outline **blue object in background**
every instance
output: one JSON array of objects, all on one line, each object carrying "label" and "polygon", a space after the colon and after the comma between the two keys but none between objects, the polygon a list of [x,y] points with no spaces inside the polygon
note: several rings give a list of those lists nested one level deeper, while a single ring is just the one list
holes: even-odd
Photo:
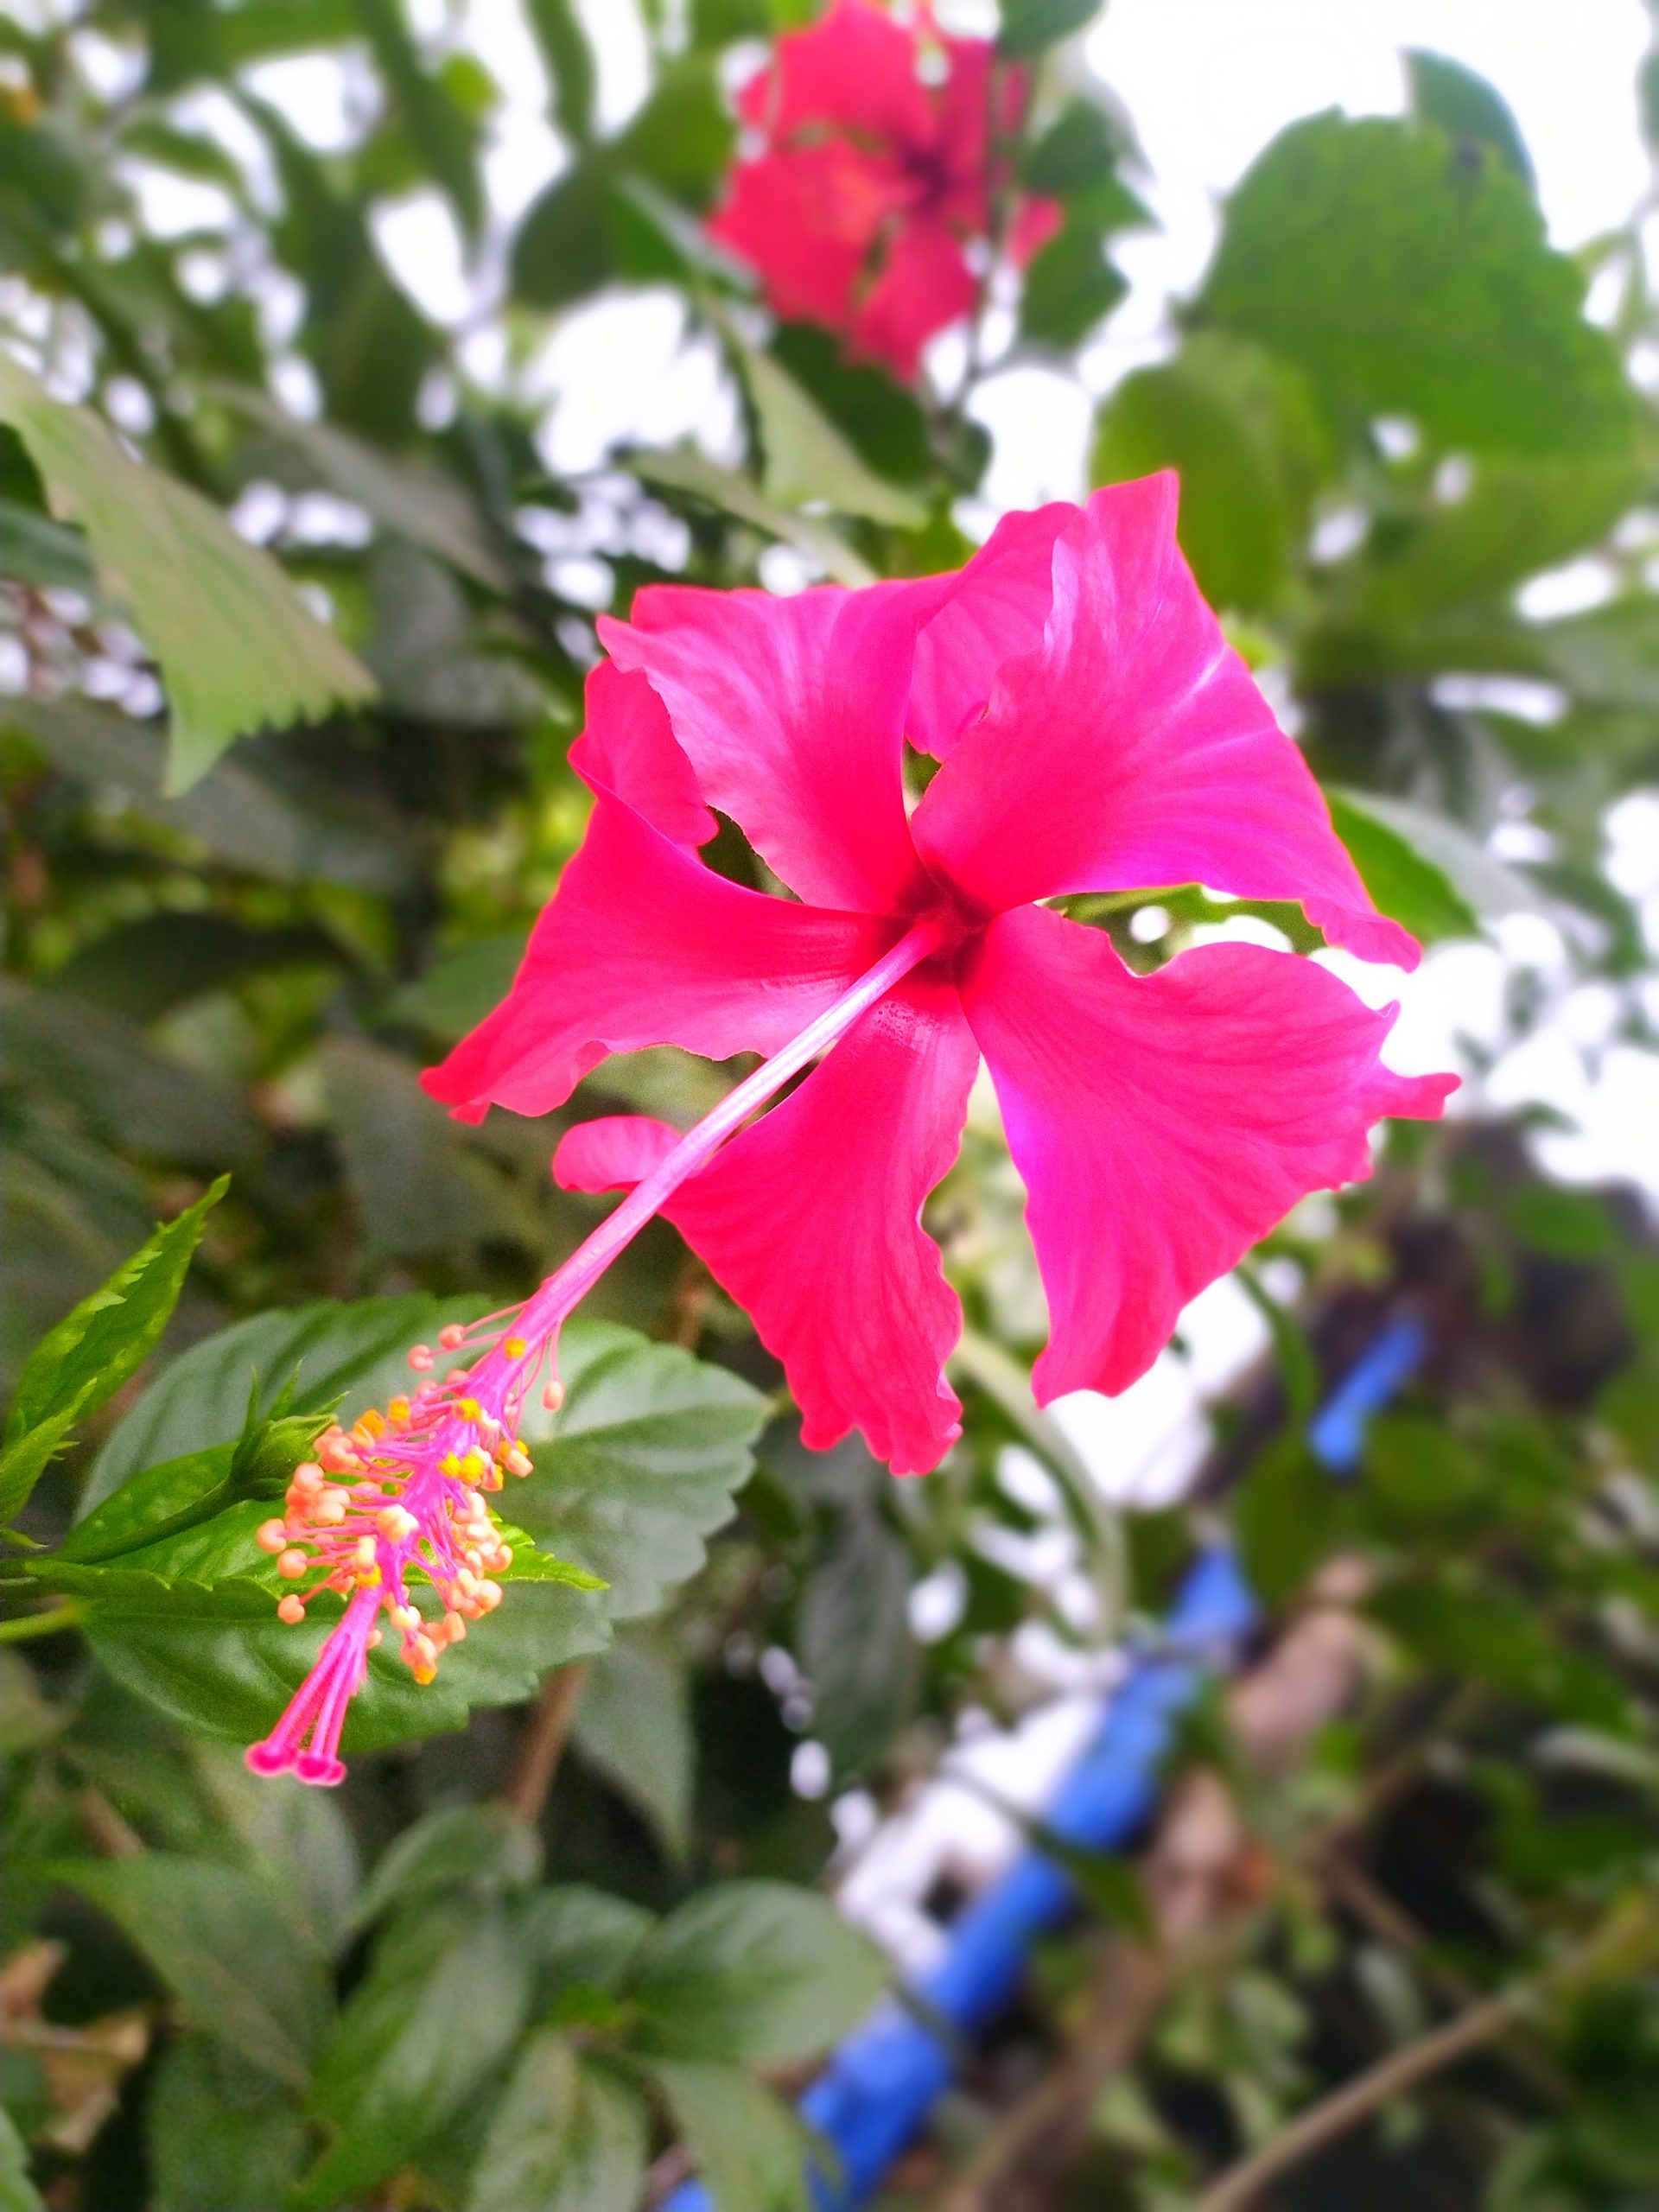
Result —
[{"label": "blue object in background", "polygon": [[[1029,1848],[958,1917],[940,1963],[913,1983],[915,2012],[890,2001],[842,2043],[799,2103],[803,2118],[828,2143],[839,2171],[816,2182],[819,2212],[855,2212],[918,2132],[956,2071],[955,2044],[972,2038],[992,2023],[1015,1994],[1035,1939],[1061,1923],[1076,1902],[1071,1879],[1039,1848]],[[1044,1822],[1062,1840],[1085,1849],[1105,1852],[1130,1843],[1156,1807],[1160,1769],[1178,1719],[1208,1677],[1227,1663],[1259,1616],[1231,1548],[1217,1546],[1198,1559],[1186,1576],[1157,1647],[1139,1656],[1110,1696],[1099,1733],[1061,1784]],[[1421,1323],[1407,1318],[1389,1323],[1309,1424],[1309,1445],[1334,1474],[1348,1475],[1359,1465],[1368,1420],[1390,1400],[1424,1356],[1427,1338]],[[660,2212],[715,2212],[702,2183],[688,2181],[665,2198]]]}]

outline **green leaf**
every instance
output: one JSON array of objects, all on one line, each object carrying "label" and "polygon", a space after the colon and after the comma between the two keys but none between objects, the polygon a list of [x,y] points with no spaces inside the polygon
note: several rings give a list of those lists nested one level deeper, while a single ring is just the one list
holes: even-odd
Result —
[{"label": "green leaf", "polygon": [[10,2114],[0,2107],[0,2212],[44,2212],[43,2202],[30,2177],[28,2149]]},{"label": "green leaf", "polygon": [[610,1583],[606,1608],[615,1619],[631,1618],[657,1610],[664,1588],[690,1577],[703,1563],[705,1535],[732,1516],[732,1497],[751,1471],[753,1445],[766,1415],[766,1401],[731,1373],[612,1324],[576,1321],[561,1334],[560,1364],[567,1396],[559,1414],[530,1411],[525,1424],[537,1471],[514,1493],[513,1512],[532,1535]]},{"label": "green leaf", "polygon": [[[1330,794],[1332,804],[1343,807],[1344,822],[1351,827],[1356,815],[1389,832],[1414,856],[1421,868],[1440,874],[1458,908],[1484,921],[1516,912],[1544,912],[1548,906],[1527,879],[1499,861],[1464,830],[1443,815],[1376,793],[1344,787]],[[1418,895],[1428,899],[1427,883],[1421,876],[1415,880]],[[1442,908],[1442,918],[1451,921],[1453,909]],[[1346,829],[1338,830],[1347,842]]]},{"label": "green leaf", "polygon": [[1033,194],[1065,196],[1116,175],[1119,162],[1129,149],[1124,126],[1096,100],[1076,97],[1067,101],[1056,118],[1027,152],[1021,168],[1021,180]]},{"label": "green leaf", "polygon": [[0,407],[22,434],[58,506],[83,525],[103,583],[129,606],[135,626],[162,669],[172,709],[172,742],[165,789],[173,793],[189,788],[235,738],[260,727],[324,718],[336,705],[363,701],[374,689],[365,671],[311,613],[270,557],[237,537],[221,515],[193,491],[162,472],[131,462],[105,425],[92,413],[55,401],[10,357],[0,357]]},{"label": "green leaf", "polygon": [[1171,361],[1133,372],[1116,387],[1099,416],[1091,464],[1091,481],[1102,485],[1173,467],[1180,476],[1179,538],[1206,598],[1217,607],[1253,613],[1270,608],[1281,595],[1311,518],[1313,497],[1331,461],[1329,439],[1304,380],[1254,346],[1217,333],[1200,333]]},{"label": "green leaf", "polygon": [[774,332],[770,352],[794,382],[804,391],[871,469],[889,480],[914,485],[927,475],[931,463],[927,416],[917,399],[878,366],[849,360],[831,334],[810,324],[781,322]]},{"label": "green leaf", "polygon": [[356,1207],[363,1268],[371,1273],[389,1262],[466,1249],[492,1235],[511,1239],[520,1224],[499,1183],[467,1147],[458,1124],[420,1088],[416,1070],[404,1058],[358,1038],[339,1037],[324,1041],[319,1057],[348,1188]]},{"label": "green leaf", "polygon": [[205,1228],[207,1214],[223,1195],[229,1179],[222,1177],[192,1206],[157,1231],[102,1287],[74,1309],[37,1346],[24,1368],[3,1431],[3,1454],[0,1454],[0,1522],[10,1521],[21,1508],[53,1452],[60,1447],[71,1423],[105,1402],[134,1373],[156,1344],[178,1300],[188,1266]]},{"label": "green leaf", "polygon": [[1342,793],[1329,794],[1332,823],[1379,911],[1398,921],[1425,944],[1478,932],[1479,920],[1440,868],[1421,856],[1403,835]]},{"label": "green leaf", "polygon": [[295,2212],[314,2212],[364,2191],[416,2155],[423,2140],[442,2136],[501,2067],[523,2029],[530,1996],[529,1966],[509,1916],[467,1901],[439,1907],[426,1903],[391,1926],[377,1944],[369,1973],[347,2001],[319,2062],[313,2109],[336,2129],[336,2138],[289,2200]]},{"label": "green leaf", "polygon": [[326,1958],[308,1946],[302,1927],[265,1880],[236,1867],[158,1851],[109,1862],[63,1869],[64,1878],[122,1926],[196,2024],[267,2075],[293,2088],[306,2088],[327,2028],[332,2005]]},{"label": "green leaf", "polygon": [[196,1743],[189,1745],[190,1761],[215,1816],[217,1831],[227,1850],[264,1872],[279,1890],[320,1955],[332,1956],[341,1948],[353,1925],[353,1907],[362,1878],[354,1836],[335,1794],[302,1783],[291,1776],[255,1777],[238,1752],[216,1745]]},{"label": "green leaf", "polygon": [[[1128,290],[1126,278],[1105,258],[1105,227],[1077,200],[1069,206],[1061,228],[1033,257],[1025,272],[1020,307],[1020,334],[1035,343],[1063,351],[1076,347],[1118,303]],[[1106,188],[1130,202],[1133,197],[1114,184]]]},{"label": "green leaf", "polygon": [[907,529],[919,528],[927,517],[921,501],[875,475],[798,383],[768,355],[734,342],[755,411],[765,461],[763,480],[766,496],[785,508],[820,502],[835,512]]},{"label": "green leaf", "polygon": [[420,1028],[448,1044],[458,1040],[506,996],[524,951],[525,936],[521,930],[480,938],[442,959],[416,980],[401,988],[382,1009],[385,1020]]},{"label": "green leaf", "polygon": [[1389,533],[1352,575],[1352,614],[1358,621],[1404,632],[1437,621],[1451,608],[1500,602],[1523,580],[1599,543],[1640,495],[1642,472],[1631,461],[1618,460],[1551,465],[1484,464],[1465,496],[1452,504],[1433,505],[1416,524]]},{"label": "green leaf", "polygon": [[586,1992],[614,1993],[619,1989],[654,1921],[654,1915],[633,1902],[584,1884],[564,1884],[540,1890],[523,1903],[518,1923],[521,1941],[532,1961],[537,1982],[533,2011],[540,2017],[559,2008],[562,1999]]},{"label": "green leaf", "polygon": [[353,1917],[357,1928],[367,1927],[394,1905],[428,1898],[435,1891],[459,1888],[482,1896],[532,1888],[541,1873],[542,1854],[539,1840],[528,1822],[503,1805],[486,1803],[448,1808],[429,1814],[399,1834],[376,1865],[358,1900]]},{"label": "green leaf", "polygon": [[537,308],[555,308],[587,296],[610,281],[616,268],[611,227],[612,179],[602,154],[595,152],[556,179],[527,210],[512,244],[511,266],[513,296]]},{"label": "green leaf", "polygon": [[1302,1436],[1287,1431],[1272,1439],[1252,1459],[1231,1501],[1232,1518],[1249,1582],[1268,1607],[1281,1606],[1297,1596],[1335,1541],[1343,1504],[1342,1496],[1325,1470],[1314,1460]]},{"label": "green leaf", "polygon": [[454,96],[442,75],[429,74],[404,20],[402,0],[356,0],[356,13],[361,29],[365,32],[395,111],[425,168],[448,195],[467,238],[475,241],[483,221],[484,204],[478,168],[480,123]]},{"label": "green leaf", "polygon": [[493,2120],[466,2200],[467,2212],[634,2212],[644,2182],[648,2140],[645,2111],[632,2090],[602,2063],[580,2057],[565,2037],[543,2031],[527,2042]]},{"label": "green leaf", "polygon": [[823,2051],[862,2018],[886,1986],[887,1970],[880,1954],[817,1893],[766,1880],[732,1881],[699,1892],[662,1922],[644,1946],[629,1991],[641,2014],[639,2048],[655,2054],[774,2063],[807,2058]]},{"label": "green leaf", "polygon": [[637,172],[677,200],[699,210],[709,203],[728,171],[735,138],[735,127],[721,88],[717,70],[709,56],[692,53],[671,61],[660,72],[650,94],[613,145],[613,155],[619,167]]},{"label": "green leaf", "polygon": [[140,1025],[125,1015],[0,977],[0,1007],[3,1007],[8,1078],[68,1103],[84,1123],[111,1145],[187,1166],[239,1163],[259,1150],[264,1135],[238,1089],[226,1079],[163,1055],[150,1046]]},{"label": "green leaf", "polygon": [[776,2094],[738,2068],[706,2059],[654,2060],[648,2070],[669,2106],[680,2136],[718,2212],[809,2212],[817,2199],[807,2180],[811,2138],[799,2119]]},{"label": "green leaf", "polygon": [[385,893],[405,886],[412,872],[406,833],[387,817],[349,798],[334,785],[282,786],[246,759],[223,760],[192,790],[170,799],[162,797],[166,747],[158,730],[128,715],[70,697],[52,701],[0,698],[0,723],[19,730],[57,768],[105,794],[112,793],[143,821],[196,841],[209,858],[258,877],[285,883],[323,881]]},{"label": "green leaf", "polygon": [[591,1664],[573,1720],[573,1742],[584,1764],[598,1773],[646,1820],[671,1858],[683,1861],[690,1849],[696,1748],[686,1667],[668,1640],[637,1633],[622,1637]]},{"label": "green leaf", "polygon": [[327,932],[309,925],[252,928],[221,913],[159,912],[115,926],[52,972],[49,988],[141,1024],[150,1023],[192,1000],[222,991],[256,976],[302,967],[325,966],[337,970],[346,963],[340,947]]},{"label": "green leaf", "polygon": [[434,1342],[444,1323],[474,1319],[482,1303],[478,1298],[441,1300],[423,1294],[346,1303],[323,1300],[294,1310],[268,1312],[232,1325],[188,1348],[146,1391],[106,1440],[91,1471],[81,1503],[83,1519],[137,1471],[242,1435],[247,1420],[251,1387],[257,1383],[255,1412],[268,1414],[293,1383],[308,1406],[329,1406],[344,1395],[343,1416],[348,1421],[408,1385],[407,1351],[418,1341]]},{"label": "green leaf", "polygon": [[1100,0],[1001,0],[1001,29],[998,42],[1003,53],[1023,57],[1033,55],[1080,29],[1095,16]]},{"label": "green leaf", "polygon": [[1515,116],[1499,92],[1483,76],[1452,59],[1422,48],[1408,48],[1404,54],[1411,108],[1416,115],[1444,130],[1452,138],[1491,149],[1529,190],[1535,189],[1535,175]]},{"label": "green leaf", "polygon": [[918,1688],[918,1651],[910,1629],[908,1608],[912,1576],[910,1550],[873,1512],[855,1508],[841,1515],[835,1534],[814,1560],[803,1592],[798,1636],[799,1658],[813,1691],[812,1734],[827,1745],[839,1772],[874,1766],[913,1710]]},{"label": "green leaf", "polygon": [[269,2075],[247,2067],[235,2054],[205,2034],[189,2032],[169,2042],[149,2094],[145,2139],[153,2166],[156,2212],[278,2212],[306,2161],[312,2132],[292,2101],[274,2089]]},{"label": "green leaf", "polygon": [[[175,1572],[180,1555],[156,1548],[143,1570],[124,1560],[111,1568],[60,1567],[50,1580],[83,1596],[85,1632],[96,1656],[116,1681],[187,1726],[245,1743],[265,1736],[308,1671],[340,1608],[324,1596],[313,1602],[306,1623],[290,1628],[275,1618],[276,1585],[234,1573],[211,1584],[162,1579],[154,1564]],[[513,1704],[533,1695],[547,1671],[601,1650],[610,1639],[601,1598],[595,1594],[512,1577],[507,1602],[445,1656],[435,1681],[423,1688],[386,1647],[372,1653],[365,1683],[352,1704],[343,1740],[348,1756],[466,1726],[472,1707]],[[263,1509],[257,1504],[221,1516],[196,1556],[204,1569],[257,1556],[252,1537]],[[416,1602],[436,1610],[433,1594],[417,1584],[410,1592]],[[219,1559],[208,1554],[209,1544],[223,1545]]]},{"label": "green leaf", "polygon": [[1651,597],[1631,594],[1586,613],[1536,626],[1528,633],[1541,652],[1545,673],[1553,676],[1586,703],[1649,715],[1659,710],[1659,625],[1655,622]]},{"label": "green leaf", "polygon": [[633,450],[622,457],[623,465],[645,483],[685,493],[746,521],[772,537],[794,545],[835,581],[855,588],[875,581],[874,571],[827,524],[783,510],[760,494],[744,474],[722,467],[689,447],[669,451]]},{"label": "green leaf", "polygon": [[1521,183],[1497,162],[1460,159],[1437,129],[1393,118],[1350,120],[1333,111],[1293,124],[1258,159],[1229,201],[1221,243],[1196,312],[1203,321],[1255,340],[1305,372],[1338,408],[1410,416],[1433,439],[1473,452],[1541,461],[1628,448],[1634,421],[1632,401],[1611,340],[1582,319],[1585,279],[1574,264],[1547,245],[1541,218]]},{"label": "green leaf", "polygon": [[299,489],[321,482],[340,496],[359,505],[382,525],[492,588],[504,591],[510,582],[473,500],[455,478],[408,454],[391,455],[327,422],[296,419],[257,389],[220,380],[206,386],[208,394],[255,423],[264,435],[254,441],[254,454],[240,455],[243,469]]},{"label": "green leaf", "polygon": [[80,535],[12,500],[0,499],[0,544],[3,544],[8,580],[48,588],[59,586],[89,594],[97,593],[96,577]]},{"label": "green leaf", "polygon": [[578,144],[584,143],[590,137],[595,85],[594,62],[581,21],[570,0],[528,0],[527,10],[531,26],[545,57],[550,78],[555,118],[561,130]]}]

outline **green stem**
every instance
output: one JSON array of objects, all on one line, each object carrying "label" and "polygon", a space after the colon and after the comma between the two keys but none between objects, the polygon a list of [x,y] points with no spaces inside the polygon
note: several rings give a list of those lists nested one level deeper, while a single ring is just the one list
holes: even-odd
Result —
[{"label": "green stem", "polygon": [[79,1625],[85,1609],[78,1600],[67,1599],[44,1611],[16,1617],[0,1622],[0,1643],[16,1643],[50,1635]]}]

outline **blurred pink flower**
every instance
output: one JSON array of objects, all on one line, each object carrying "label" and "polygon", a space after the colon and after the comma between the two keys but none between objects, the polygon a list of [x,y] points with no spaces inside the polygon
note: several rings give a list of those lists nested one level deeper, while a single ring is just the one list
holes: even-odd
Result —
[{"label": "blurred pink flower", "polygon": [[[1051,1338],[1033,1376],[1038,1395],[1125,1388],[1153,1362],[1186,1300],[1237,1261],[1305,1193],[1367,1174],[1369,1128],[1382,1115],[1436,1117],[1456,1077],[1397,1076],[1378,1057],[1395,1009],[1372,1013],[1329,970],[1289,954],[1231,942],[1185,952],[1148,977],[1128,970],[1105,935],[1035,903],[1056,895],[1205,883],[1240,898],[1297,901],[1331,940],[1365,957],[1415,965],[1414,940],[1376,911],[1333,830],[1316,783],[1205,605],[1175,542],[1176,482],[1166,474],[1008,518],[958,574],[795,595],[661,586],[639,593],[630,621],[601,620],[611,658],[589,678],[587,729],[570,756],[597,798],[588,836],[537,926],[511,995],[424,1082],[464,1118],[551,1110],[606,1054],[670,1043],[720,1059],[744,1051],[779,1056],[690,1138],[652,1119],[608,1117],[569,1130],[554,1166],[567,1188],[642,1187],[526,1309],[517,1325],[538,1359],[541,1338],[652,1208],[673,1221],[784,1363],[811,1446],[827,1447],[855,1427],[898,1472],[933,1467],[958,1433],[960,1408],[942,1372],[962,1320],[920,1209],[954,1160],[981,1055],[995,1084],[1051,1311]],[[696,858],[717,828],[711,807],[732,816],[794,899],[741,888]],[[912,812],[904,791],[905,741],[940,764]],[[808,1077],[747,1128],[736,1123],[820,1053]]]},{"label": "blurred pink flower", "polygon": [[[1023,71],[997,60],[993,42],[937,33],[925,11],[902,25],[871,0],[837,0],[820,22],[779,40],[775,61],[747,86],[738,104],[744,120],[765,135],[765,150],[736,166],[727,201],[710,223],[712,235],[760,272],[768,302],[779,315],[814,321],[843,334],[853,352],[882,362],[903,380],[914,379],[925,341],[973,309],[978,285],[963,246],[991,231],[994,200],[1008,180],[996,143],[1017,126],[1027,89]],[[1052,201],[1026,198],[1013,210],[1008,242],[1016,259],[1027,259],[1057,228],[1060,212]],[[937,83],[924,75],[929,57],[940,67]]]}]

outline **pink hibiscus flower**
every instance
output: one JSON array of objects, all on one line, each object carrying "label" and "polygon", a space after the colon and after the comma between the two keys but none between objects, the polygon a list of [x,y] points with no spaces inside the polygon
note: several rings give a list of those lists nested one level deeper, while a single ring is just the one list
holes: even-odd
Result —
[{"label": "pink hibiscus flower", "polygon": [[[569,1130],[554,1163],[563,1184],[629,1193],[524,1306],[462,1329],[410,1351],[411,1393],[324,1437],[257,1537],[288,1587],[277,1611],[297,1627],[319,1592],[347,1600],[299,1690],[250,1765],[334,1783],[343,1723],[387,1623],[417,1681],[501,1600],[514,1558],[488,1496],[532,1469],[519,1434],[531,1391],[556,1408],[560,1325],[610,1262],[657,1211],[676,1223],[785,1366],[810,1446],[829,1446],[855,1427],[899,1472],[933,1467],[959,1432],[960,1408],[943,1373],[962,1315],[920,1211],[954,1159],[981,1056],[996,1087],[1051,1310],[1051,1339],[1033,1376],[1038,1394],[1124,1388],[1157,1356],[1185,1302],[1239,1258],[1302,1194],[1369,1172],[1368,1129],[1383,1114],[1435,1116],[1456,1078],[1395,1075],[1378,1058],[1393,1013],[1372,1014],[1329,971],[1289,955],[1231,943],[1185,953],[1149,977],[1131,973],[1104,935],[1034,903],[1056,894],[1205,882],[1241,897],[1298,900],[1329,938],[1364,957],[1414,963],[1414,940],[1376,911],[1332,828],[1316,785],[1206,608],[1175,543],[1175,480],[1165,475],[1007,518],[959,574],[792,597],[667,586],[639,594],[632,621],[601,623],[611,658],[588,678],[587,727],[570,757],[596,797],[589,832],[537,926],[510,997],[424,1081],[463,1118],[554,1109],[607,1053],[671,1043],[713,1057],[770,1055],[687,1135],[647,1118],[601,1118]],[[700,861],[720,808],[735,818],[795,899],[741,888]],[[912,812],[905,801],[905,741],[941,764]],[[538,1572],[592,1583],[538,1554]]]},{"label": "pink hibiscus flower", "polygon": [[[718,1059],[744,1050],[776,1054],[883,963],[882,985],[804,1084],[661,1195],[661,1205],[783,1363],[815,1447],[857,1429],[899,1472],[931,1468],[959,1432],[959,1406],[942,1372],[962,1320],[920,1209],[956,1156],[970,1085],[982,1055],[999,1097],[1051,1311],[1051,1339],[1034,1372],[1039,1399],[1083,1387],[1119,1392],[1150,1365],[1185,1303],[1263,1236],[1302,1195],[1368,1173],[1367,1130],[1382,1115],[1437,1116],[1456,1078],[1395,1075],[1378,1058],[1393,1013],[1373,1014],[1330,971],[1287,954],[1233,943],[1186,952],[1149,977],[1131,973],[1104,935],[1034,903],[1053,895],[1205,883],[1242,898],[1297,900],[1330,939],[1366,957],[1415,964],[1414,940],[1374,909],[1308,771],[1206,607],[1175,543],[1176,481],[1166,474],[1007,518],[960,574],[791,597],[663,586],[639,594],[630,621],[601,620],[610,658],[589,679],[588,728],[571,757],[597,796],[589,836],[538,924],[509,999],[423,1080],[462,1116],[550,1111],[606,1053],[670,1042]],[[570,1129],[554,1165],[567,1188],[626,1188],[658,1173],[682,1138],[661,1122],[616,1116]],[[733,816],[796,900],[740,888],[695,857],[716,829],[709,806]],[[942,763],[912,813],[903,780],[905,740]]]},{"label": "pink hibiscus flower", "polygon": [[[904,381],[914,380],[925,341],[973,309],[978,288],[963,244],[986,237],[1007,168],[994,142],[1017,127],[1027,90],[1023,71],[998,62],[992,42],[938,34],[924,10],[903,26],[870,0],[838,0],[817,24],[779,39],[774,62],[746,86],[738,104],[744,120],[766,135],[765,150],[735,167],[728,200],[709,225],[714,237],[760,272],[768,302],[779,315],[817,322],[843,334],[854,352],[885,363]],[[1009,240],[1017,259],[1027,258],[1057,228],[1060,213],[1052,201],[1027,198],[1014,211]],[[938,82],[924,79],[928,58],[940,66]]]}]

